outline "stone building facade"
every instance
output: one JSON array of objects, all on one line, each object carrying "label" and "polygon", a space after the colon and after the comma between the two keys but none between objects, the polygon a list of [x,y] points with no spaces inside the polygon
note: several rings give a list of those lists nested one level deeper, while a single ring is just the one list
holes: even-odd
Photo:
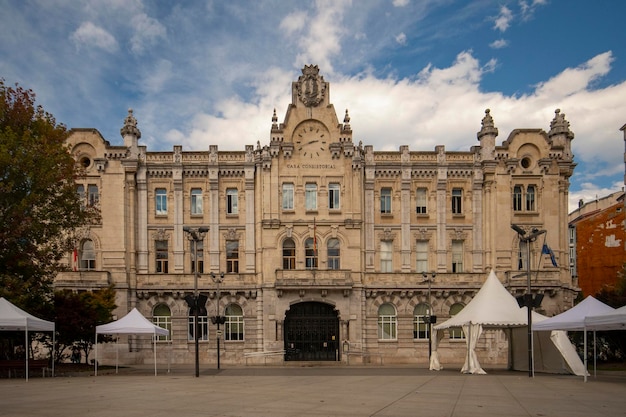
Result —
[{"label": "stone building facade", "polygon": [[[142,136],[131,109],[121,129],[124,145],[112,145],[94,129],[73,129],[67,144],[86,172],[76,183],[87,204],[100,205],[102,221],[85,229],[73,255],[68,253],[69,270],[57,276],[56,287],[87,291],[115,284],[119,318],[136,306],[141,313],[172,332],[157,353],[173,363],[194,363],[194,317],[184,298],[197,287],[202,301],[198,313],[201,364],[215,364],[217,336],[221,343],[222,364],[322,360],[349,363],[428,363],[428,328],[423,317],[435,314],[440,322],[462,309],[479,289],[492,268],[514,296],[526,292],[526,252],[511,224],[526,230],[543,229],[558,262],[557,268],[541,253],[542,241],[531,242],[532,290],[545,295],[541,310],[550,315],[572,304],[577,292],[568,270],[568,182],[574,168],[569,123],[558,109],[547,133],[541,129],[515,129],[501,145],[496,145],[498,130],[488,109],[477,134],[478,144],[467,151],[446,151],[444,146],[419,151],[403,146],[392,152],[375,151],[372,146],[354,142],[347,109],[341,123],[330,100],[330,87],[315,66],[306,66],[292,86],[292,101],[281,124],[274,112],[267,142],[247,146],[241,151],[219,151],[217,144],[201,151],[184,151],[180,145],[167,152],[152,152],[137,143]],[[479,343],[478,354],[484,364],[507,363],[506,336],[496,331]],[[151,362],[150,341],[133,336],[119,340],[121,363]],[[461,362],[465,351],[462,331],[451,331],[438,347],[442,361]],[[195,249],[186,228],[206,228]],[[220,337],[209,317],[226,316]],[[108,352],[115,359],[115,347],[100,347],[105,363]]]}]

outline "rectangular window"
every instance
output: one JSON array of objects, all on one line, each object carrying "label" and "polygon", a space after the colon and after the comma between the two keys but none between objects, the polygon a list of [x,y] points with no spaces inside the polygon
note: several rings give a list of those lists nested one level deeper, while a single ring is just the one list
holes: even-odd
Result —
[{"label": "rectangular window", "polygon": [[381,272],[393,272],[392,255],[393,257],[393,242],[389,241],[382,241],[380,247],[380,252]]},{"label": "rectangular window", "polygon": [[306,183],[305,186],[305,210],[317,210],[317,184],[313,183]]},{"label": "rectangular window", "polygon": [[195,274],[195,265],[196,265],[195,261],[197,256],[198,272],[200,273],[204,273],[203,262],[203,241],[199,240],[195,243],[196,247],[196,252],[195,257],[193,252],[194,246],[194,242],[190,240],[190,246],[191,272]]},{"label": "rectangular window", "polygon": [[202,190],[198,188],[193,188],[195,189],[191,189],[191,203],[190,201],[191,209],[191,214],[194,215],[198,215],[203,213],[203,211]]},{"label": "rectangular window", "polygon": [[330,183],[329,186],[329,209],[332,210],[336,210],[340,209],[340,185],[337,183]]},{"label": "rectangular window", "polygon": [[155,243],[156,267],[156,273],[168,273],[168,240],[156,240]]},{"label": "rectangular window", "polygon": [[426,214],[427,212],[427,189],[425,188],[418,188],[416,191],[416,213],[419,214]]},{"label": "rectangular window", "polygon": [[160,335],[156,336],[156,341],[167,341],[172,340],[172,325],[171,316],[153,316],[152,320],[154,324],[165,329],[169,330],[169,335]]},{"label": "rectangular window", "polygon": [[458,188],[456,188],[452,190],[452,213],[455,214],[462,214],[462,189]]},{"label": "rectangular window", "polygon": [[463,241],[452,241],[452,273],[463,273]]},{"label": "rectangular window", "polygon": [[527,248],[528,242],[522,241],[519,242],[518,259],[518,270],[522,271],[527,269],[526,265],[527,259]]},{"label": "rectangular window", "polygon": [[282,186],[282,210],[294,210],[294,183],[284,183]]},{"label": "rectangular window", "polygon": [[238,214],[238,190],[233,188],[230,188],[226,190],[227,198],[227,214]]},{"label": "rectangular window", "polygon": [[380,200],[380,212],[383,214],[390,214],[391,212],[391,195],[392,191],[391,188],[383,188],[381,189]]},{"label": "rectangular window", "polygon": [[156,215],[167,215],[167,193],[166,189],[162,188],[157,188],[155,191],[155,195]]},{"label": "rectangular window", "polygon": [[317,269],[318,265],[317,244],[316,238],[308,238],[305,242],[305,267],[308,269]]},{"label": "rectangular window", "polygon": [[327,254],[328,270],[336,270],[340,269],[340,243],[339,239],[333,238],[328,241]]},{"label": "rectangular window", "polygon": [[[199,331],[198,336],[198,341],[208,341],[208,316],[198,316]],[[195,341],[195,316],[191,315],[188,319],[188,340]]]},{"label": "rectangular window", "polygon": [[295,269],[296,252],[295,245],[292,239],[287,239],[283,244],[283,269],[290,270]]},{"label": "rectangular window", "polygon": [[95,206],[99,201],[99,197],[98,186],[93,184],[89,184],[88,187],[88,202],[89,206]]},{"label": "rectangular window", "polygon": [[78,198],[81,204],[81,207],[84,208],[85,206],[86,198],[84,185],[82,185],[78,184],[76,189],[78,196]]},{"label": "rectangular window", "polygon": [[429,339],[429,326],[425,320],[426,315],[416,315],[413,320],[414,328],[414,339],[420,340]]},{"label": "rectangular window", "polygon": [[416,272],[419,273],[428,271],[428,241],[424,240],[419,240],[416,244]]},{"label": "rectangular window", "polygon": [[232,341],[244,341],[244,319],[243,315],[227,315],[226,318],[224,333],[225,337],[225,340]]},{"label": "rectangular window", "polygon": [[239,241],[230,240],[226,242],[226,251],[227,273],[239,273]]},{"label": "rectangular window", "polygon": [[526,211],[535,211],[535,186],[530,184],[527,188],[526,193]]},{"label": "rectangular window", "polygon": [[522,187],[518,185],[515,185],[513,191],[513,211],[521,211],[522,209]]},{"label": "rectangular window", "polygon": [[397,340],[397,317],[394,315],[379,315],[378,320],[378,338],[381,340]]}]

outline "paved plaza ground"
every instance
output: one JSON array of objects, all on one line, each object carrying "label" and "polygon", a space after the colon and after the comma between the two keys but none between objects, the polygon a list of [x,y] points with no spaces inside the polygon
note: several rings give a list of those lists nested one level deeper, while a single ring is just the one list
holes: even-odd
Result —
[{"label": "paved plaza ground", "polygon": [[197,379],[193,367],[176,367],[169,372],[160,368],[157,377],[150,366],[121,368],[117,375],[114,370],[101,371],[97,377],[87,372],[77,376],[64,376],[52,378],[0,379],[0,416],[23,417],[113,417],[229,416],[279,417],[296,416],[445,416],[450,417],[531,416],[536,417],[559,416],[567,417],[626,416],[626,373],[604,371],[584,382],[583,378],[569,375],[536,374],[535,378],[529,378],[527,373],[492,370],[486,375],[465,375],[452,367],[438,372],[410,367],[282,366],[227,368],[219,370],[202,367]]}]

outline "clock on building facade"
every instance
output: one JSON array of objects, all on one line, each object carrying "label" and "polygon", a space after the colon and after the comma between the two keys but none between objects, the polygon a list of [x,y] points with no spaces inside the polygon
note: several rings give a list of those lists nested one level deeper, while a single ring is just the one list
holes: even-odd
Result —
[{"label": "clock on building facade", "polygon": [[301,157],[312,159],[325,156],[328,152],[329,135],[328,131],[324,125],[318,122],[305,122],[294,131],[294,141],[295,149],[300,153]]}]

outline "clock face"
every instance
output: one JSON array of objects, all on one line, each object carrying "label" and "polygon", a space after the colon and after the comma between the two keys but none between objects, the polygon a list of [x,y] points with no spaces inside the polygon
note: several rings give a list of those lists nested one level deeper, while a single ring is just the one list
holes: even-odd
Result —
[{"label": "clock face", "polygon": [[295,147],[300,152],[302,157],[311,159],[320,157],[328,152],[328,136],[326,128],[319,123],[306,123],[295,130],[294,137]]}]

